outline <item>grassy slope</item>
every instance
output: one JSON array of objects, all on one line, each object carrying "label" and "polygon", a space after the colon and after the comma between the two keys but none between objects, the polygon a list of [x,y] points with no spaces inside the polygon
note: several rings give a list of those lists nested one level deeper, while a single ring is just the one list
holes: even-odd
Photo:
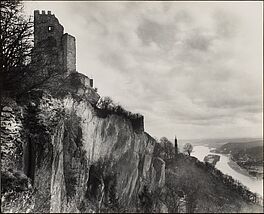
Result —
[{"label": "grassy slope", "polygon": [[192,195],[192,199],[196,206],[195,212],[258,212],[262,212],[262,208],[260,206],[254,205],[245,201],[241,196],[229,187],[222,182],[222,180],[217,178],[205,169],[200,167],[196,164],[200,162],[195,158],[182,155],[176,160],[168,161],[166,168],[166,178],[173,175],[174,182],[178,189],[183,191]]}]

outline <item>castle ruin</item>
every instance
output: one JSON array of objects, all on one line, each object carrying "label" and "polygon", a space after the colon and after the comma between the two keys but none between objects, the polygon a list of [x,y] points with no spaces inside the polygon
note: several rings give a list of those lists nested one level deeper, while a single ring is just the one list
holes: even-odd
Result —
[{"label": "castle ruin", "polygon": [[[32,61],[38,62],[41,61],[45,65],[43,69],[44,72],[62,71],[65,76],[69,75],[76,72],[76,42],[75,37],[67,33],[64,33],[64,28],[59,22],[55,15],[50,13],[52,12],[47,10],[47,14],[43,9],[41,14],[39,10],[34,10],[34,53]],[[89,79],[88,84],[86,79],[85,84],[93,88],[93,80]]]},{"label": "castle ruin", "polygon": [[[77,72],[76,67],[76,42],[75,37],[67,33],[64,33],[64,28],[59,22],[55,15],[50,13],[52,12],[47,10],[47,14],[43,9],[41,14],[39,10],[34,10],[34,53],[32,58],[33,64],[37,65],[36,69],[41,71],[42,73],[47,74],[51,72],[59,73],[63,75],[64,79],[64,83],[71,82],[67,86],[71,85],[71,87],[74,91],[74,93],[81,94],[86,94],[87,99],[93,104],[96,104],[100,97],[97,93],[93,86],[93,79],[89,78],[83,74]],[[133,119],[131,116],[130,120],[133,128],[137,131],[144,131],[144,118],[142,115]],[[83,85],[86,86],[86,89],[79,88]],[[71,78],[65,78],[69,76]]]}]

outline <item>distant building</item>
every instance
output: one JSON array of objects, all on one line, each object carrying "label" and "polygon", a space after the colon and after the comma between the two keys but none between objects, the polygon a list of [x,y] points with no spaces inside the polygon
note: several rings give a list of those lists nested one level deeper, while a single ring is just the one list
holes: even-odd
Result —
[{"label": "distant building", "polygon": [[[75,37],[67,33],[64,33],[64,28],[59,22],[55,15],[48,11],[47,12],[43,11],[40,14],[39,10],[34,10],[34,53],[32,58],[32,62],[37,64],[42,65],[42,72],[52,72],[58,71],[62,72],[66,76],[76,72],[76,44]],[[93,86],[93,80],[89,79],[89,83],[92,88]]]}]

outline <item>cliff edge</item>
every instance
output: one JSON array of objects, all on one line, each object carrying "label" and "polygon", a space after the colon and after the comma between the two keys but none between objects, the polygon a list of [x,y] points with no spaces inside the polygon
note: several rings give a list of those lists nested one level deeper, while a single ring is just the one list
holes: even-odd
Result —
[{"label": "cliff edge", "polygon": [[[78,72],[67,77],[61,86],[55,90],[34,90],[16,102],[6,100],[1,107],[1,138],[3,173],[7,175],[7,180],[15,173],[19,173],[28,179],[29,186],[24,187],[34,192],[34,199],[32,203],[31,212],[91,212],[106,209],[109,202],[114,197],[118,202],[118,206],[125,210],[129,207],[136,207],[137,196],[144,186],[152,183],[152,189],[164,183],[165,170],[164,166],[156,164],[152,157],[155,144],[155,140],[141,129],[135,130],[133,123],[130,119],[114,113],[109,113],[102,117],[98,112],[96,105],[100,97],[91,86],[85,84],[86,77]],[[156,177],[160,179],[151,180]]]}]

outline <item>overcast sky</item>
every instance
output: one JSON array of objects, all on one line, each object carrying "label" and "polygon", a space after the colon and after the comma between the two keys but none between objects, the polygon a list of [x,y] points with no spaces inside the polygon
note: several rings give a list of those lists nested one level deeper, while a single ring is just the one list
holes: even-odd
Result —
[{"label": "overcast sky", "polygon": [[59,20],[66,32],[76,37],[77,45],[77,71],[94,78],[95,86],[101,96],[108,96],[128,110],[141,113],[145,118],[145,130],[153,136],[173,138],[175,134],[180,138],[254,137],[262,137],[262,120],[263,116],[262,95],[262,63],[262,24],[262,2],[76,2],[24,2],[27,13],[33,14],[33,9],[46,10],[51,10]]}]

